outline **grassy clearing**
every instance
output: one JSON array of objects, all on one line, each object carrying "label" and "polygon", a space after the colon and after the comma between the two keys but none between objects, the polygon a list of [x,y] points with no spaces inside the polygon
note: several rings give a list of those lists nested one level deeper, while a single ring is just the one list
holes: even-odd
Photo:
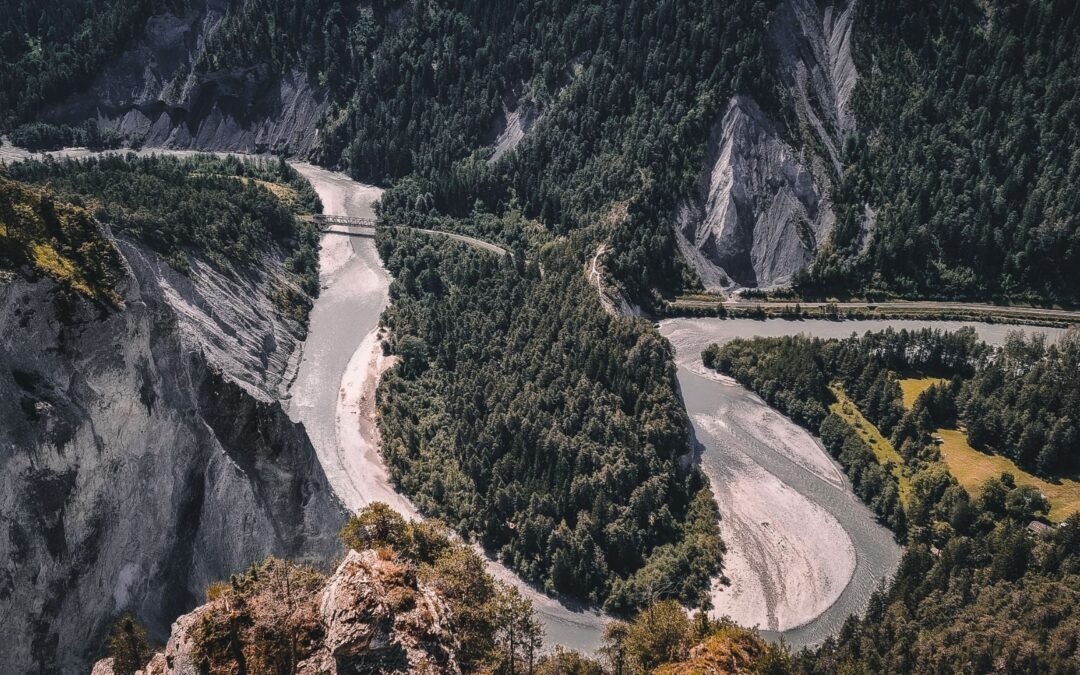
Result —
[{"label": "grassy clearing", "polygon": [[286,206],[291,208],[295,205],[298,199],[299,195],[298,191],[293,187],[284,183],[267,181],[262,179],[233,175],[213,173],[193,172],[191,176],[222,177],[238,181],[246,185],[255,184],[264,187],[276,198]]},{"label": "grassy clearing", "polygon": [[911,409],[919,396],[933,385],[948,382],[943,378],[935,378],[928,377],[924,378],[909,378],[899,380],[903,396],[903,404],[906,409]]},{"label": "grassy clearing", "polygon": [[1054,484],[1024,471],[1008,458],[998,455],[991,455],[979,452],[969,445],[965,434],[959,430],[940,429],[936,433],[944,440],[940,447],[942,457],[951,472],[965,489],[975,495],[988,479],[1006,472],[1011,473],[1018,485],[1030,485],[1041,491],[1049,501],[1051,507],[1049,518],[1054,521],[1062,521],[1073,513],[1080,511],[1080,482],[1072,479],[1062,479]]},{"label": "grassy clearing", "polygon": [[848,398],[842,388],[833,384],[830,388],[837,400],[830,407],[830,411],[838,415],[856,430],[860,437],[871,449],[880,464],[892,463],[892,475],[898,480],[901,500],[906,502],[910,487],[910,483],[902,471],[903,459],[888,440],[880,432],[876,426],[862,415],[855,403]]},{"label": "grassy clearing", "polygon": [[0,177],[0,270],[10,273],[26,265],[54,279],[65,287],[118,308],[122,306],[122,300],[112,286],[120,266],[119,256],[112,244],[103,234],[87,210],[59,200],[50,191]]},{"label": "grassy clearing", "polygon": [[298,196],[297,190],[290,186],[282,183],[272,182],[259,179],[245,179],[245,182],[249,181],[262,186],[270,191],[276,198],[287,206],[292,207],[296,203]]}]

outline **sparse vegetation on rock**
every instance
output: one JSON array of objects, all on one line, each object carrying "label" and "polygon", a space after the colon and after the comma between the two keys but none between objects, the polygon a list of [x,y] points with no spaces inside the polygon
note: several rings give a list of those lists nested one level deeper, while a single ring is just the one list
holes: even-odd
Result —
[{"label": "sparse vegetation on rock", "polygon": [[52,277],[62,288],[100,301],[109,306],[119,307],[122,300],[114,287],[120,276],[120,255],[89,211],[59,198],[53,191],[7,179],[0,173],[0,270],[15,271],[25,269]]}]

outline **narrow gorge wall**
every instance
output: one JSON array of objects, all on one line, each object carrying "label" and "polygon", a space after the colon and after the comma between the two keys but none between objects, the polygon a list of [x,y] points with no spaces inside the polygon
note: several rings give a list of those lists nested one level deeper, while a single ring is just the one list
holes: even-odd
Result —
[{"label": "narrow gorge wall", "polygon": [[710,134],[698,194],[681,207],[675,230],[681,252],[697,272],[707,290],[785,286],[812,261],[819,245],[827,239],[835,222],[829,192],[841,170],[842,137],[856,128],[848,106],[857,76],[851,56],[851,36],[854,8],[851,2],[818,4],[812,0],[785,0],[773,15],[770,29],[772,74],[776,85],[778,109],[765,110],[749,96],[734,96]]},{"label": "narrow gorge wall", "polygon": [[245,68],[229,68],[203,73],[193,73],[193,67],[233,1],[227,0],[204,0],[188,4],[178,13],[168,11],[149,20],[141,38],[99,74],[85,90],[42,112],[43,119],[77,124],[95,118],[102,127],[116,129],[128,136],[143,136],[148,145],[169,148],[253,152],[275,152],[304,155],[311,149],[316,137],[316,125],[328,105],[323,92],[298,69],[281,74],[268,62]]},{"label": "narrow gorge wall", "polygon": [[176,274],[138,244],[123,240],[118,246],[127,264],[120,288],[126,308],[107,312],[85,300],[62,300],[52,280],[29,281],[17,275],[0,284],[0,544],[0,631],[4,636],[0,672],[87,672],[109,623],[121,612],[131,611],[162,641],[174,617],[201,602],[206,585],[271,554],[325,560],[337,554],[336,532],[345,519],[303,428],[290,422],[274,396],[288,375],[298,327],[275,316],[266,297],[282,264],[271,253],[260,276],[209,275],[196,264],[190,278]]}]

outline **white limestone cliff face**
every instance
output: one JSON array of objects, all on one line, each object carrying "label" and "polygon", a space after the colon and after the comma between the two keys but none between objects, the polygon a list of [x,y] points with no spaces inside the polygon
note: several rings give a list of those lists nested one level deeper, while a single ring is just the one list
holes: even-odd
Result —
[{"label": "white limestone cliff face", "polygon": [[282,316],[272,300],[275,289],[288,287],[297,294],[303,295],[294,276],[285,271],[285,254],[276,247],[266,253],[262,270],[235,270],[227,274],[196,258],[191,259],[189,273],[179,273],[156,255],[130,243],[121,243],[128,260],[135,259],[153,275],[176,316],[183,341],[189,348],[201,350],[212,364],[228,374],[229,378],[258,400],[269,403],[284,397],[295,374],[301,352],[305,327],[294,320]]},{"label": "white limestone cliff face", "polygon": [[843,0],[818,4],[813,0],[789,0],[780,6],[771,25],[770,34],[774,49],[775,71],[793,104],[799,120],[808,124],[827,151],[828,158],[839,171],[841,142],[844,135],[855,130],[856,124],[850,109],[850,102],[858,76],[852,56],[852,34],[856,0]]},{"label": "white limestone cliff face", "polygon": [[707,169],[702,178],[701,199],[684,205],[679,215],[677,235],[681,251],[698,272],[706,288],[714,290],[733,285],[766,288],[789,283],[796,272],[809,263],[818,244],[831,230],[835,219],[819,182],[797,152],[781,138],[777,129],[751,98],[738,96],[732,99],[722,120],[710,136]]},{"label": "white limestone cliff face", "polygon": [[328,105],[324,95],[299,69],[280,75],[267,63],[245,68],[229,68],[197,74],[191,69],[231,4],[228,0],[204,0],[152,17],[135,43],[101,72],[85,90],[44,111],[44,119],[75,123],[96,118],[102,127],[116,129],[127,135],[142,135],[148,145],[157,147],[252,152],[281,152],[304,156],[316,141],[316,125]]},{"label": "white limestone cliff face", "polygon": [[710,135],[698,195],[682,206],[675,226],[679,247],[685,259],[694,267],[707,290],[778,287],[790,284],[795,275],[812,261],[817,249],[831,233],[835,220],[829,195],[833,181],[842,170],[841,148],[844,136],[856,129],[849,103],[858,77],[851,54],[854,2],[815,2],[811,0],[784,0],[771,18],[770,33],[773,74],[777,79],[783,110],[766,112],[749,96],[735,96]]},{"label": "white limestone cliff face", "polygon": [[146,624],[155,638],[163,641],[173,618],[198,603],[206,585],[269,555],[322,559],[337,551],[336,532],[345,519],[303,428],[290,422],[275,398],[287,376],[301,328],[273,314],[267,294],[272,279],[282,271],[279,254],[267,252],[265,275],[219,275],[197,261],[190,279],[174,272],[144,247],[127,240],[117,243],[127,266],[118,288],[126,306],[107,311],[84,300],[62,301],[53,282],[12,275],[0,284],[0,633],[4,635],[0,672],[86,672],[112,619],[128,610]]},{"label": "white limestone cliff face", "polygon": [[488,161],[490,163],[494,163],[507,153],[515,149],[540,118],[540,113],[531,102],[522,102],[512,111],[506,110],[499,124],[500,130],[494,142],[494,149]]}]

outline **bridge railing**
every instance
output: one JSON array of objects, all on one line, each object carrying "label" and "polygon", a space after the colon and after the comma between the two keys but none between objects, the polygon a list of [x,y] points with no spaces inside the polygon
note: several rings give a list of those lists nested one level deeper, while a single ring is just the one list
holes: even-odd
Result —
[{"label": "bridge railing", "polygon": [[377,227],[377,220],[372,218],[365,218],[333,215],[315,214],[313,215],[303,216],[302,219],[317,224],[320,229],[324,231],[331,227],[358,228],[372,229]]}]

